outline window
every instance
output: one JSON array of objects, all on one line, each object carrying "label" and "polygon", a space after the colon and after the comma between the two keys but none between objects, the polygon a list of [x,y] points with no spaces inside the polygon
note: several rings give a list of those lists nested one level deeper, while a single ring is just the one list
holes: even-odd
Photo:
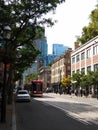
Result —
[{"label": "window", "polygon": [[75,63],[75,57],[72,58],[72,63]]},{"label": "window", "polygon": [[82,53],[81,54],[81,60],[85,59],[85,52],[84,52]]},{"label": "window", "polygon": [[71,69],[71,67],[69,66],[67,68],[69,72]]},{"label": "window", "polygon": [[74,72],[76,71],[72,71],[72,74],[76,73]]},{"label": "window", "polygon": [[69,58],[68,61],[69,64],[71,62]]},{"label": "window", "polygon": [[80,59],[79,55],[77,55],[76,57],[76,61],[77,63]]},{"label": "window", "polygon": [[88,66],[87,68],[87,72],[91,71],[91,66]]},{"label": "window", "polygon": [[85,74],[85,68],[83,68],[82,67],[81,72],[84,72]]},{"label": "window", "polygon": [[76,70],[77,74],[80,70],[78,69]]},{"label": "window", "polygon": [[95,64],[94,66],[94,70],[95,72],[98,68],[98,64]]},{"label": "window", "polygon": [[93,55],[94,55],[98,54],[98,45],[96,46],[94,46],[93,49]]},{"label": "window", "polygon": [[88,49],[87,52],[87,58],[90,58],[91,56],[91,49]]}]

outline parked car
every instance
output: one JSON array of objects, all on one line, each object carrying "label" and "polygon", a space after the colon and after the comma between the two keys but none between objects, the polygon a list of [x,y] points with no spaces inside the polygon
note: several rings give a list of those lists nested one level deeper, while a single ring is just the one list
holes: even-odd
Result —
[{"label": "parked car", "polygon": [[17,94],[16,95],[16,99],[17,103],[19,101],[31,101],[31,98],[29,92],[26,90],[18,90]]}]

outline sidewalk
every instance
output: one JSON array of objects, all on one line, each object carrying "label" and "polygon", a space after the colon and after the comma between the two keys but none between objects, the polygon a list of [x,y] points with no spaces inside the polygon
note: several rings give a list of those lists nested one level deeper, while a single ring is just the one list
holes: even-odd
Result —
[{"label": "sidewalk", "polygon": [[[7,104],[6,109],[6,122],[5,123],[1,123],[0,121],[0,130],[16,130],[16,123],[15,110],[15,103],[13,99],[13,103],[11,105]],[[1,114],[0,112],[0,116],[1,118]]]},{"label": "sidewalk", "polygon": [[[0,130],[12,130],[12,105],[7,105],[6,110],[6,122],[5,123],[1,123],[0,121]],[[1,114],[0,112],[0,116],[1,118]]]},{"label": "sidewalk", "polygon": [[71,102],[76,103],[74,102],[79,103],[79,102],[82,103],[88,104],[93,106],[98,107],[98,99],[96,98],[94,98],[90,96],[86,97],[84,96],[80,97],[82,96],[75,96],[73,93],[72,95],[66,94],[61,94],[61,96],[58,92],[57,94],[55,93],[47,93],[44,95],[49,96],[59,97],[65,99],[65,101]]}]

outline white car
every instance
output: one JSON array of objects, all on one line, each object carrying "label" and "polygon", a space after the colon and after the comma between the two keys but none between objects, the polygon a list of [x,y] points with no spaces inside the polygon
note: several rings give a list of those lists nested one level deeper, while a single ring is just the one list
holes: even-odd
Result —
[{"label": "white car", "polygon": [[31,99],[29,92],[26,90],[18,90],[17,94],[16,95],[16,101],[30,101]]}]

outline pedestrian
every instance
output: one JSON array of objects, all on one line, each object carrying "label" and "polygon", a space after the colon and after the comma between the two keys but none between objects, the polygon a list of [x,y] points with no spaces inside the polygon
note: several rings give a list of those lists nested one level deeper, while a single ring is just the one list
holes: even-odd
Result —
[{"label": "pedestrian", "polygon": [[83,92],[82,87],[80,90],[80,95],[82,98]]}]

